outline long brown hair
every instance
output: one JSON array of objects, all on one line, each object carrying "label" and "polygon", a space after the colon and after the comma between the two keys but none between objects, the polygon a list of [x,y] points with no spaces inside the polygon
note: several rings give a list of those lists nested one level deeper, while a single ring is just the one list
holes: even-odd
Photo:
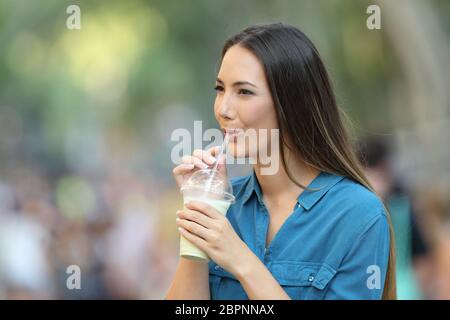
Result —
[{"label": "long brown hair", "polygon": [[[292,26],[280,23],[251,26],[227,40],[222,51],[222,59],[230,47],[237,44],[249,50],[256,55],[264,67],[266,77],[276,109],[280,133],[280,144],[283,148],[280,158],[289,178],[300,187],[306,188],[295,180],[286,163],[284,148],[287,148],[297,157],[309,165],[319,170],[347,177],[359,183],[376,194],[373,188],[363,172],[362,167],[356,155],[342,120],[343,111],[338,108],[330,79],[318,51],[306,35],[296,28]],[[383,299],[396,299],[395,253],[394,234],[389,212],[385,206],[388,219],[390,236],[390,248],[388,265],[383,294]]]}]

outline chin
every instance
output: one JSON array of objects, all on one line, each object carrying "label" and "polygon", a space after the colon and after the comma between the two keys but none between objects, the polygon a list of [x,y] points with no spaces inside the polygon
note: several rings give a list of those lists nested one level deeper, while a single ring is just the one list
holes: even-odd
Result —
[{"label": "chin", "polygon": [[248,148],[245,147],[234,142],[230,142],[228,145],[228,151],[231,156],[236,159],[237,158],[249,158],[250,156]]}]

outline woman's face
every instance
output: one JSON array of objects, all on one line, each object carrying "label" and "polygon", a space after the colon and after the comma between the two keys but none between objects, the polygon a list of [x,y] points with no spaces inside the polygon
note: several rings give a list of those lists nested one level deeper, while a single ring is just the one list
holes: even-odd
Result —
[{"label": "woman's face", "polygon": [[[229,132],[233,129],[238,129],[238,134],[232,134],[228,145],[230,153],[235,157],[252,157],[256,159],[257,155],[255,152],[266,152],[270,145],[270,135],[271,129],[278,129],[274,103],[267,83],[263,66],[255,55],[249,50],[238,45],[235,45],[228,49],[223,59],[216,81],[216,88],[217,93],[214,105],[215,116],[222,129]],[[258,142],[250,138],[260,134],[259,129],[267,129],[267,143],[262,143],[260,147]],[[249,143],[253,143],[256,149],[250,148]],[[260,150],[263,148],[267,150]]]}]

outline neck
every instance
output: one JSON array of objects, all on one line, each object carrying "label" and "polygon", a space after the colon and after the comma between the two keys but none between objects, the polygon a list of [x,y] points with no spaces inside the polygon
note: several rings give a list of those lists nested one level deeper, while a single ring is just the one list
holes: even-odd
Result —
[{"label": "neck", "polygon": [[[296,199],[302,193],[303,189],[293,182],[289,177],[284,167],[280,165],[276,173],[271,175],[265,175],[261,173],[262,165],[258,163],[253,166],[253,167],[265,199],[277,200],[278,199]],[[288,157],[286,157],[286,164],[288,167],[291,174],[296,181],[298,183],[306,187],[317,177],[320,171],[308,165],[302,161],[296,160],[288,162]]]}]

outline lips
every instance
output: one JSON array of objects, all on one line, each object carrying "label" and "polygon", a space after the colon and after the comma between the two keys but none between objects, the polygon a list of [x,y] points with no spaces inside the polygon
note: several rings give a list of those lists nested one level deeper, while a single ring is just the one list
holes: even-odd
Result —
[{"label": "lips", "polygon": [[229,139],[229,142],[236,143],[239,135],[240,136],[243,132],[244,134],[244,129],[240,128],[223,128],[224,134],[227,134]]},{"label": "lips", "polygon": [[243,133],[244,131],[244,129],[240,128],[223,128],[224,133],[229,135],[230,137],[237,136]]}]

